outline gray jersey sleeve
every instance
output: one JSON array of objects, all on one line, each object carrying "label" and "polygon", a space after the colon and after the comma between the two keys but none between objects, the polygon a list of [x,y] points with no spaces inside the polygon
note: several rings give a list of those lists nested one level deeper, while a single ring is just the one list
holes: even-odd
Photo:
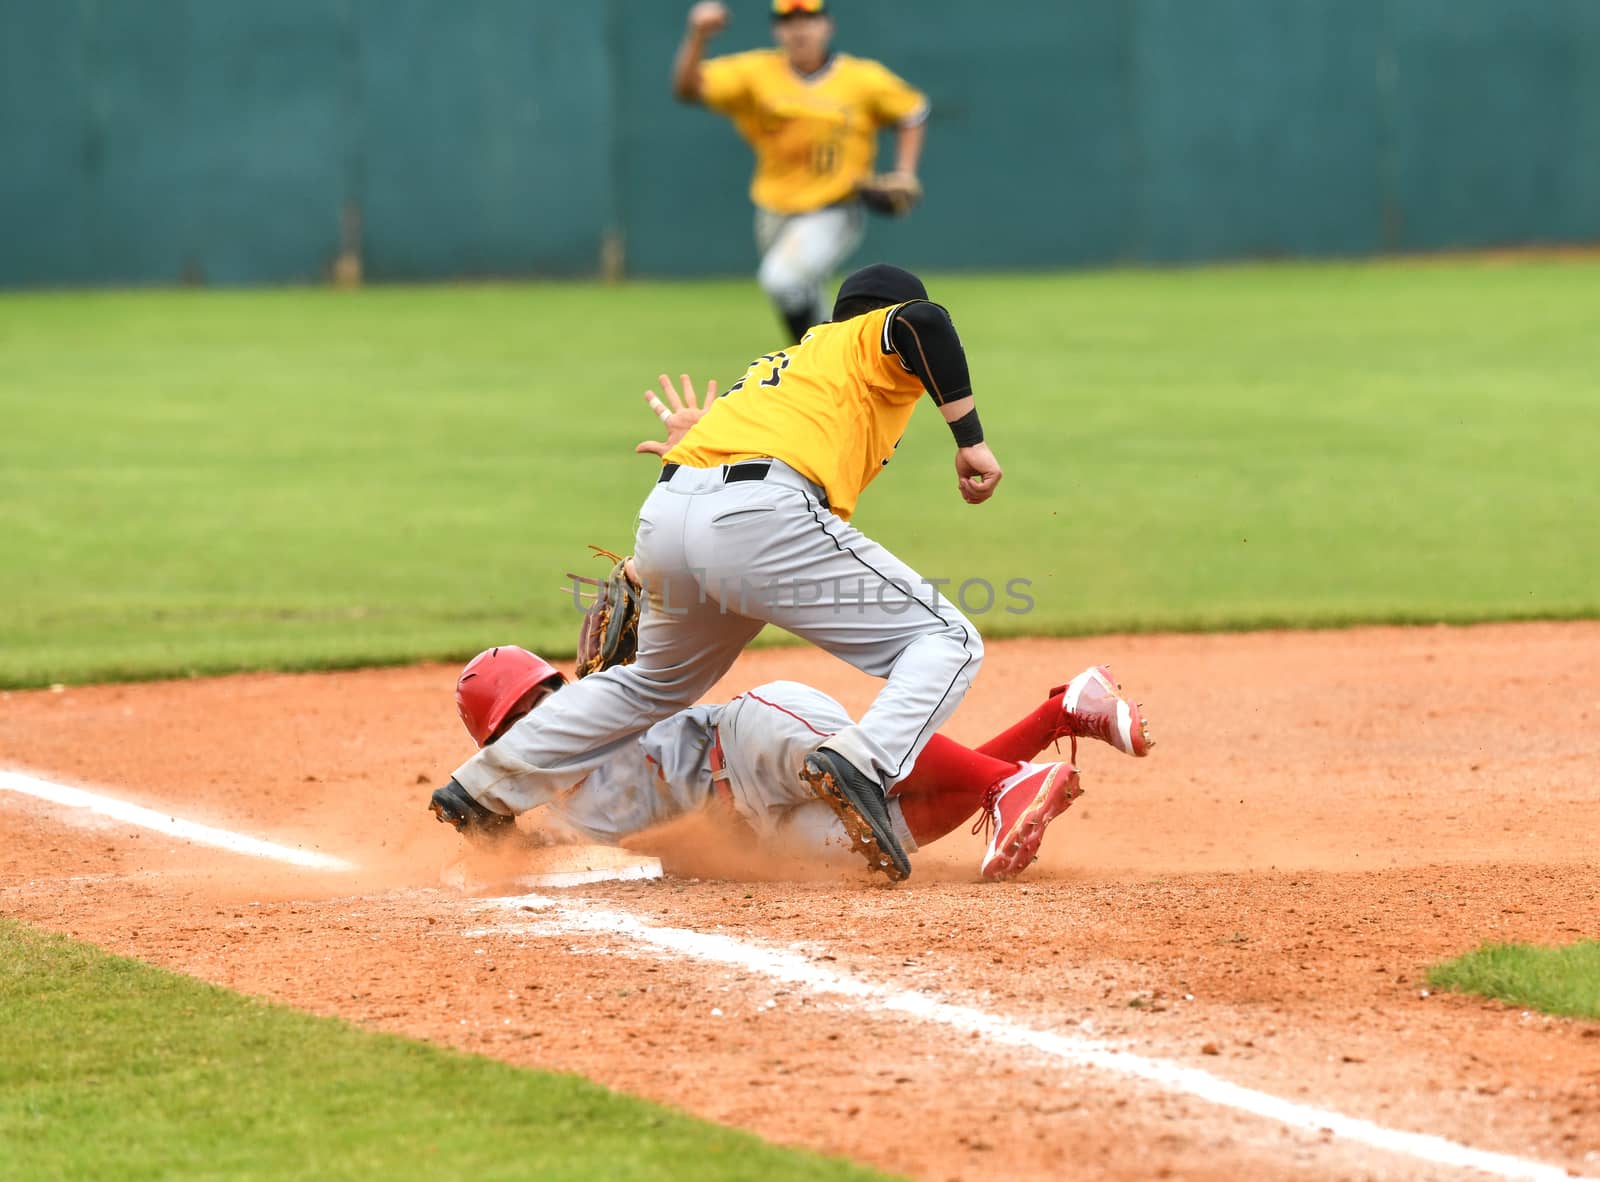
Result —
[{"label": "gray jersey sleeve", "polygon": [[592,842],[614,845],[627,837],[704,807],[711,790],[709,761],[710,731],[722,707],[700,706],[680,712],[659,723],[590,773],[577,787],[550,800],[550,811],[556,818]]}]

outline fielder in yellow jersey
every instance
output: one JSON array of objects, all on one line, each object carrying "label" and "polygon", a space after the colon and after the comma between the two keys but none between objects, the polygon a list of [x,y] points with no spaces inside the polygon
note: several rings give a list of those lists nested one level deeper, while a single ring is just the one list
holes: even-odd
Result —
[{"label": "fielder in yellow jersey", "polygon": [[701,68],[701,101],[711,109],[730,117],[757,157],[749,195],[755,205],[778,214],[802,214],[850,199],[860,183],[874,173],[878,130],[926,115],[926,98],[877,62],[835,53],[813,78],[799,76],[782,50],[759,50],[710,60]]},{"label": "fielder in yellow jersey", "polygon": [[[707,407],[664,412],[669,438],[640,446],[666,460],[641,508],[632,561],[644,596],[635,661],[594,672],[550,698],[461,767],[435,801],[451,823],[475,807],[500,815],[518,812],[517,786],[533,777],[553,795],[568,791],[631,745],[652,725],[702,700],[766,624],[775,624],[886,682],[859,723],[809,727],[816,745],[792,771],[833,812],[870,869],[897,881],[908,874],[916,836],[895,821],[888,798],[964,695],[981,667],[984,644],[975,626],[929,581],[842,518],[890,454],[921,389],[928,392],[951,427],[960,493],[971,505],[988,501],[1002,475],[978,422],[965,355],[949,315],[910,272],[878,264],[850,275],[840,290],[831,325],[815,330],[801,346],[764,356],[729,395]],[[1008,856],[1028,852],[1012,842]]]},{"label": "fielder in yellow jersey", "polygon": [[700,469],[762,457],[779,458],[825,491],[832,513],[849,521],[862,490],[887,466],[924,392],[923,382],[901,359],[890,341],[891,319],[907,307],[902,304],[811,329],[799,345],[760,358],[665,459]]},{"label": "fielder in yellow jersey", "polygon": [[848,524],[861,491],[887,465],[923,391],[936,403],[955,437],[958,489],[969,504],[982,504],[994,493],[1002,471],[983,439],[964,351],[949,315],[910,272],[880,264],[858,270],[842,284],[831,323],[812,329],[798,346],[759,357],[726,396],[699,406],[686,378],[687,407],[664,385],[673,407],[647,396],[668,428],[668,440],[639,446],[665,460],[656,490],[642,507],[634,561],[648,595],[634,672],[623,675],[636,692],[651,693],[671,684],[680,694],[720,673],[764,623],[777,624],[888,682],[859,725],[825,736],[800,773],[836,811],[872,866],[897,879],[910,870],[884,812],[886,799],[926,740],[966,691],[981,661],[982,641],[970,622],[904,562]]},{"label": "fielder in yellow jersey", "polygon": [[750,193],[757,210],[756,237],[763,256],[759,280],[781,313],[793,341],[823,319],[823,284],[860,242],[866,219],[856,191],[874,173],[879,130],[894,127],[898,136],[892,184],[903,187],[909,202],[921,191],[916,178],[928,111],[927,98],[878,62],[830,52],[833,24],[826,0],[772,0],[774,28],[779,47],[704,60],[707,41],[728,24],[727,8],[717,0],[703,0],[690,12],[689,29],[674,66],[674,93],[728,116],[757,155]]}]

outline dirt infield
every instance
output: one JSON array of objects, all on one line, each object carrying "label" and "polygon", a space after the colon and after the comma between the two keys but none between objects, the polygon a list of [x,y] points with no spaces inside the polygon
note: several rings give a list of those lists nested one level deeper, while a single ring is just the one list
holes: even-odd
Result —
[{"label": "dirt infield", "polygon": [[[975,741],[1002,727],[1087,663],[1108,660],[1147,707],[1159,746],[1142,762],[1089,743],[1079,750],[1086,795],[1049,833],[1040,863],[1012,885],[977,881],[978,839],[961,832],[916,855],[913,879],[893,890],[840,881],[730,881],[730,871],[760,878],[759,858],[716,859],[693,824],[646,843],[668,862],[665,880],[579,888],[506,911],[440,889],[440,870],[458,856],[459,840],[423,812],[427,794],[467,752],[450,698],[455,669],[438,666],[320,676],[266,676],[6,694],[0,702],[0,763],[250,835],[321,850],[358,864],[346,874],[274,866],[0,791],[0,912],[247,992],[533,1066],[570,1070],[778,1140],[831,1151],[922,1178],[1456,1178],[1460,1172],[1085,1068],[733,965],[651,950],[616,932],[560,925],[551,915],[615,916],[800,954],[821,969],[1188,1067],[1299,1103],[1585,1174],[1600,1174],[1600,1024],[1551,1019],[1472,999],[1423,995],[1424,966],[1490,939],[1563,943],[1600,934],[1600,623],[998,643],[949,734]],[[718,693],[783,676],[813,682],[859,711],[876,684],[811,650],[748,653]]]}]

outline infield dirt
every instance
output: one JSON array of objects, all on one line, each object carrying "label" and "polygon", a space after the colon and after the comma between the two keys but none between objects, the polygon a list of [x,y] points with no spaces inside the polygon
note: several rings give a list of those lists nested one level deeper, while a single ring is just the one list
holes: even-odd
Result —
[{"label": "infield dirt", "polygon": [[[958,1001],[1039,1028],[1078,1032],[1304,1103],[1590,1174],[1600,1173],[1600,1025],[1533,1015],[1479,999],[1423,995],[1425,966],[1489,940],[1559,943],[1600,936],[1600,623],[998,642],[948,734],[981,742],[1087,664],[1108,661],[1150,713],[1157,749],[1138,762],[1091,742],[1079,747],[1086,796],[1049,831],[1039,864],[1010,885],[977,881],[980,838],[961,832],[916,855],[912,880],[892,890],[831,878],[793,879],[695,821],[640,844],[666,861],[668,878],[561,893],[650,923],[805,949],[841,972]],[[359,865],[343,876],[273,867],[0,792],[0,911],[183,972],[296,1006],[542,1068],[568,1070],[768,1136],[925,1178],[1456,1177],[1454,1173],[985,1044],[904,1018],[870,1014],[732,969],[620,950],[615,940],[525,930],[468,937],[498,920],[438,884],[460,841],[424,812],[427,795],[468,752],[451,702],[454,666],[321,675],[244,677],[5,694],[0,705],[0,762],[243,833],[319,849]],[[859,712],[877,684],[813,650],[747,653],[714,698],[781,677],[816,683]]]}]

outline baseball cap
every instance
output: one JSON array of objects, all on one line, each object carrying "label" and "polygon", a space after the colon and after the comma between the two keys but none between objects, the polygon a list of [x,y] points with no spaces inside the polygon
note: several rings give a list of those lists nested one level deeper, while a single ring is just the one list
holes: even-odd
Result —
[{"label": "baseball cap", "polygon": [[917,276],[906,270],[889,264],[877,263],[862,268],[849,275],[842,283],[837,296],[836,311],[847,302],[861,300],[873,302],[883,306],[929,299],[925,286]]},{"label": "baseball cap", "polygon": [[782,20],[789,17],[827,14],[827,0],[772,0],[772,14],[774,20]]}]

